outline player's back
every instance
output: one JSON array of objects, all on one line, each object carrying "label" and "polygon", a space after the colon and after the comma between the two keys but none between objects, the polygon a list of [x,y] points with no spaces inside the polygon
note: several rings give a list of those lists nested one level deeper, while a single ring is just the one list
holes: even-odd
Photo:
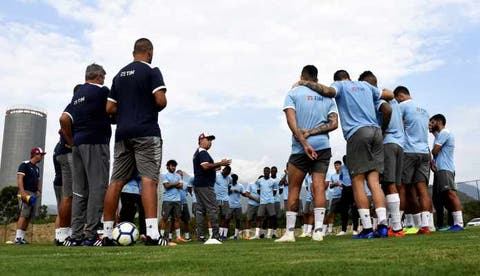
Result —
[{"label": "player's back", "polygon": [[435,159],[436,165],[439,170],[448,170],[455,173],[454,156],[455,140],[454,136],[448,129],[444,128],[436,137],[433,143],[442,146],[442,147]]},{"label": "player's back", "polygon": [[399,104],[402,115],[403,121],[405,128],[405,136],[404,151],[407,153],[429,153],[428,140],[428,129],[429,117],[428,113],[425,109],[420,107],[412,100],[406,100]]}]

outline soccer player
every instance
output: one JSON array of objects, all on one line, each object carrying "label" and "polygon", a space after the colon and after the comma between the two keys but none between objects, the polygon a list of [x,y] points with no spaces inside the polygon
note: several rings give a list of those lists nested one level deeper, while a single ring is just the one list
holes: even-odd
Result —
[{"label": "soccer player", "polygon": [[336,236],[342,236],[346,234],[348,224],[349,210],[352,216],[352,221],[353,235],[357,235],[358,224],[359,216],[357,207],[356,207],[353,193],[351,177],[348,168],[345,163],[346,163],[346,155],[342,157],[343,163],[340,168],[340,173],[339,180],[342,186],[342,191],[340,203],[341,207],[341,231],[336,234]]},{"label": "soccer player", "polygon": [[[257,215],[260,201],[260,195],[259,188],[256,182],[252,183],[249,183],[246,188],[245,195],[248,199],[247,215],[246,224],[246,239],[256,239],[260,238],[260,225],[256,224],[257,219]],[[250,237],[250,229],[253,222],[256,225],[254,237]]]},{"label": "soccer player", "polygon": [[327,182],[332,192],[330,206],[326,221],[328,226],[326,233],[327,235],[333,233],[333,226],[336,213],[341,213],[341,207],[342,185],[340,181],[340,171],[342,163],[340,160],[334,162],[335,173],[331,174]]},{"label": "soccer player", "polygon": [[[440,114],[436,114],[430,118],[429,126],[432,132],[436,134],[432,151],[434,159],[432,166],[437,184],[438,191],[441,195],[449,212],[451,212],[453,219],[453,225],[447,230],[452,231],[458,231],[463,230],[463,223],[462,206],[456,192],[457,187],[454,180],[455,172],[454,156],[455,142],[454,135],[445,127],[446,123],[446,119],[444,115]],[[444,210],[437,210],[437,212],[442,211]]]},{"label": "soccer player", "polygon": [[105,197],[104,212],[104,245],[113,245],[112,235],[115,211],[117,207],[120,193],[126,182],[138,171],[142,179],[142,200],[145,211],[145,220],[147,231],[147,237],[144,245],[168,245],[167,240],[160,236],[158,229],[157,208],[157,189],[162,153],[162,143],[157,114],[167,106],[166,89],[160,69],[151,66],[153,55],[153,44],[147,38],[140,38],[135,43],[133,53],[133,62],[123,67],[113,80],[111,92],[109,96],[106,108],[108,113],[116,116],[117,126],[115,136],[114,159],[111,180]]},{"label": "soccer player", "polygon": [[[326,209],[325,194],[325,180],[331,156],[331,151],[328,133],[338,128],[338,118],[336,106],[333,100],[322,96],[305,86],[297,86],[287,93],[283,109],[286,115],[287,123],[292,133],[292,148],[288,166],[289,188],[286,217],[287,225],[285,234],[275,242],[295,242],[294,231],[301,185],[308,171],[312,173],[312,193],[314,201],[314,226],[312,240],[317,241],[323,240],[322,228]],[[300,77],[302,81],[317,83],[318,69],[312,65],[307,65],[302,70]]]},{"label": "soccer player", "polygon": [[[258,209],[257,220],[257,225],[260,226],[266,217],[269,221],[269,225],[273,227],[274,230],[276,230],[277,226],[276,216],[274,202],[274,197],[278,190],[274,180],[270,178],[270,167],[265,167],[263,171],[264,172],[263,176],[257,180],[257,184],[259,188],[260,194],[260,205]],[[271,238],[272,233],[272,229],[269,227],[267,234],[267,238]],[[265,229],[262,229],[260,236],[261,237],[265,235]]]},{"label": "soccer player", "polygon": [[220,227],[219,232],[221,240],[226,240],[228,232],[228,224],[226,218],[226,216],[229,211],[229,192],[228,194],[229,187],[232,183],[232,179],[230,175],[231,171],[231,166],[225,166],[222,171],[216,174],[216,178],[214,187],[216,198],[216,203],[218,207],[220,219]]},{"label": "soccer player", "polygon": [[402,184],[408,186],[407,189],[415,189],[420,203],[421,217],[421,227],[417,233],[420,234],[430,234],[429,226],[430,222],[430,212],[432,205],[430,197],[428,193],[427,187],[429,179],[430,170],[429,166],[430,162],[430,154],[428,144],[428,132],[429,116],[427,111],[415,103],[411,97],[409,90],[403,86],[397,86],[394,91],[395,98],[399,103],[405,130],[405,136]]},{"label": "soccer player", "polygon": [[229,210],[226,216],[227,224],[227,231],[232,217],[235,221],[235,227],[233,239],[236,240],[238,239],[238,236],[241,229],[242,211],[242,205],[240,200],[241,196],[245,196],[244,187],[238,181],[238,175],[231,174],[232,182],[228,189],[229,197]]},{"label": "soccer player", "polygon": [[134,223],[135,215],[138,210],[139,232],[142,241],[146,240],[146,236],[145,215],[144,210],[141,198],[141,188],[142,188],[140,176],[138,174],[124,185],[120,196],[121,204],[121,208],[119,213],[120,219],[120,223],[125,221],[129,222]]},{"label": "soccer player", "polygon": [[[204,133],[201,133],[198,138],[199,147],[195,152],[193,157],[194,177],[194,183],[193,181],[194,190],[197,201],[197,205],[196,216],[198,237],[199,241],[205,241],[205,244],[221,244],[219,231],[218,216],[218,207],[215,194],[214,187],[216,179],[216,170],[223,166],[227,166],[231,164],[231,160],[223,159],[219,162],[214,162],[208,151],[211,147],[215,136]],[[205,223],[205,217],[208,213],[212,226],[212,234],[210,239],[206,240],[204,233]]]},{"label": "soccer player", "polygon": [[[397,189],[401,184],[401,178],[403,170],[403,155],[404,133],[402,116],[398,102],[394,98],[388,102],[382,100],[377,104],[377,108],[381,114],[377,114],[384,133],[384,137],[383,141],[384,147],[384,170],[381,176],[382,187],[386,195],[387,217],[391,216],[391,229],[389,229],[389,236],[402,237],[405,235],[401,224],[400,197]],[[370,71],[365,71],[359,76],[359,81],[365,81],[373,86],[377,87],[377,77]],[[389,115],[389,120],[383,120],[382,115]]]},{"label": "soccer player", "polygon": [[31,148],[30,159],[21,163],[17,172],[17,180],[19,199],[19,215],[16,227],[16,232],[15,243],[20,245],[29,243],[25,239],[25,233],[28,227],[28,225],[35,212],[35,198],[41,195],[42,186],[40,180],[40,170],[37,165],[38,163],[42,161],[43,157],[46,153],[39,147]]},{"label": "soccer player", "polygon": [[[72,204],[72,235],[64,241],[64,246],[101,246],[102,242],[96,231],[100,228],[105,193],[108,184],[110,157],[109,145],[111,134],[110,119],[105,109],[109,92],[108,88],[103,86],[106,73],[102,66],[95,64],[91,64],[86,68],[85,79],[86,83],[82,85],[72,98],[71,105],[64,112],[69,118],[61,124],[63,132],[66,136],[67,142],[73,139],[72,156],[73,195]],[[66,118],[62,115],[61,120]]]},{"label": "soccer player", "polygon": [[183,187],[180,191],[179,189],[181,201],[181,214],[180,218],[181,222],[183,225],[183,230],[185,238],[184,237],[185,241],[189,242],[191,241],[189,229],[190,229],[190,218],[191,220],[190,212],[188,206],[187,199],[187,195],[188,183],[185,183],[184,179],[185,175],[183,171],[181,170],[177,170],[176,173],[180,175],[183,183]]},{"label": "soccer player", "polygon": [[[391,91],[385,89],[381,91],[377,88],[363,81],[351,81],[348,71],[338,70],[334,75],[334,82],[330,87],[311,81],[300,81],[299,85],[306,85],[325,97],[335,97],[342,123],[342,128],[344,136],[347,141],[347,164],[351,177],[355,200],[361,218],[363,229],[355,238],[388,237],[385,196],[379,184],[379,174],[383,172],[383,136],[376,117],[375,108],[376,104],[380,99],[389,100],[394,99]],[[365,177],[371,190],[379,225],[378,230],[374,234],[369,209],[369,202],[364,189],[364,183]]]},{"label": "soccer player", "polygon": [[182,209],[180,191],[183,190],[183,182],[181,176],[176,172],[177,162],[174,160],[169,160],[166,164],[167,169],[166,173],[162,175],[163,187],[163,192],[162,215],[160,235],[164,237],[168,218],[171,217],[171,223],[173,223],[176,235],[176,242],[186,242],[186,240],[181,237],[180,225],[181,207]]},{"label": "soccer player", "polygon": [[305,191],[304,195],[306,196],[304,197],[305,203],[305,207],[303,211],[304,221],[303,233],[298,237],[304,238],[302,237],[312,237],[313,219],[313,211],[313,204],[312,202],[313,198],[311,189],[312,179],[311,173],[309,173],[305,178],[303,185],[304,185]]}]

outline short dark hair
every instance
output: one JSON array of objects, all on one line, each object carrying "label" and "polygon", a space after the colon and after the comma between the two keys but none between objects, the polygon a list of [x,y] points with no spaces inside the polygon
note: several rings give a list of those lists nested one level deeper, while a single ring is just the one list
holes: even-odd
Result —
[{"label": "short dark hair", "polygon": [[301,75],[311,79],[317,79],[318,73],[318,72],[317,68],[313,65],[305,65],[302,70]]},{"label": "short dark hair", "polygon": [[177,162],[174,160],[169,160],[166,164],[168,167],[170,165],[177,166]]},{"label": "short dark hair", "polygon": [[238,175],[234,174],[232,174],[231,177],[234,182],[238,181]]},{"label": "short dark hair", "polygon": [[137,40],[134,45],[134,54],[137,53],[146,53],[151,50],[153,50],[153,45],[151,41],[149,39],[145,38],[141,38]]},{"label": "short dark hair", "polygon": [[370,71],[363,71],[365,72],[361,73],[358,79],[360,81],[365,81],[366,78],[371,77],[375,77],[375,75]]},{"label": "short dark hair", "polygon": [[278,170],[279,169],[275,166],[273,166],[269,169],[273,170],[274,169]]},{"label": "short dark hair", "polygon": [[231,167],[228,165],[227,165],[222,169],[226,169],[230,171],[231,171]]},{"label": "short dark hair", "polygon": [[334,74],[334,81],[340,81],[346,79],[350,80],[350,77],[347,71],[342,69],[341,70],[337,70]]},{"label": "short dark hair", "polygon": [[396,97],[400,94],[410,95],[410,93],[408,89],[404,86],[399,86],[395,88],[393,92],[394,92],[394,96]]},{"label": "short dark hair", "polygon": [[442,122],[443,125],[446,125],[446,119],[444,115],[442,114],[437,114],[433,116],[429,119],[432,120],[438,121]]},{"label": "short dark hair", "polygon": [[343,163],[339,160],[336,160],[334,163],[334,165],[339,164],[341,165]]},{"label": "short dark hair", "polygon": [[86,69],[85,75],[85,79],[88,80],[93,80],[97,78],[99,76],[105,76],[106,74],[106,73],[103,67],[100,65],[93,63],[89,65],[88,65]]}]

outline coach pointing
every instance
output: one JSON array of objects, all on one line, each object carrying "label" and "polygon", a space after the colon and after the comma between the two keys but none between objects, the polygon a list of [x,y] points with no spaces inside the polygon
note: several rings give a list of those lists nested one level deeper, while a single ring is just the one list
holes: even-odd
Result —
[{"label": "coach pointing", "polygon": [[198,237],[201,242],[205,240],[204,230],[205,226],[205,215],[208,213],[213,229],[213,237],[206,243],[215,244],[222,244],[219,240],[218,207],[216,203],[216,196],[213,188],[216,180],[216,169],[222,166],[231,165],[231,160],[224,159],[216,164],[207,151],[212,146],[212,142],[216,136],[203,133],[198,136],[199,147],[195,152],[193,157],[194,177],[194,181],[193,183],[195,195],[197,199],[197,205],[196,214]]}]

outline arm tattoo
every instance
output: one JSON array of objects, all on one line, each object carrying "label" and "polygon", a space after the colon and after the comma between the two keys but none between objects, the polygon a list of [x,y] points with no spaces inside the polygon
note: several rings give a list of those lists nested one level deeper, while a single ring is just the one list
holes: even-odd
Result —
[{"label": "arm tattoo", "polygon": [[318,126],[314,128],[309,130],[310,135],[313,135],[324,134],[334,130],[338,127],[338,114],[336,113],[330,113],[328,116],[328,122],[326,123],[321,124]]}]

